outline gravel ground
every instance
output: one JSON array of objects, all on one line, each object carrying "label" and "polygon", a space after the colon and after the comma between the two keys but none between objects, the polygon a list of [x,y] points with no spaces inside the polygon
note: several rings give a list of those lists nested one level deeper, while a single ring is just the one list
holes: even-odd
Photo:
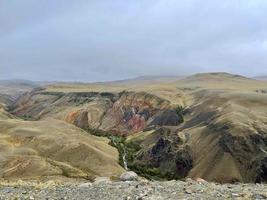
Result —
[{"label": "gravel ground", "polygon": [[26,184],[9,186],[11,185],[0,185],[0,199],[28,199],[32,200],[36,199],[45,200],[56,199],[63,200],[67,199],[80,200],[85,199],[90,200],[156,200],[169,199],[173,200],[182,199],[213,199],[223,199],[221,200],[230,199],[267,199],[267,185],[263,184],[228,184],[222,185],[213,183],[201,182],[197,182],[192,180],[187,182],[179,181],[155,182],[142,181],[124,182],[114,182],[112,183],[108,182],[61,185],[43,185],[45,186]]}]

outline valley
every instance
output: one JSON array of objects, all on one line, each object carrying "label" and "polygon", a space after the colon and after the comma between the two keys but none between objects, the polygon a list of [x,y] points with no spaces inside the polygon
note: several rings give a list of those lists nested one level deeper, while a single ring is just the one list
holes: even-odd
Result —
[{"label": "valley", "polygon": [[[267,95],[263,91],[267,90],[267,82],[225,73],[210,73],[206,74],[198,74],[188,77],[169,77],[160,78],[156,81],[144,81],[145,78],[120,82],[96,83],[55,83],[34,87],[16,95],[12,101],[2,101],[1,120],[1,147],[2,151],[1,162],[2,169],[0,173],[2,178],[11,179],[15,177],[44,179],[48,177],[78,178],[91,180],[98,176],[106,176],[116,180],[124,170],[126,162],[129,169],[150,180],[166,180],[192,178],[201,178],[208,181],[221,183],[252,182],[262,183],[267,181]],[[1,96],[11,95],[2,91]]]}]

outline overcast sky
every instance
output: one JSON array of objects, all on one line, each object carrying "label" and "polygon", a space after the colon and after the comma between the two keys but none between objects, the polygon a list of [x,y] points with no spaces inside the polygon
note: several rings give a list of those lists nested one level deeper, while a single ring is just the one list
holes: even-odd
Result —
[{"label": "overcast sky", "polygon": [[198,72],[223,71],[250,76],[267,74],[267,0],[261,0],[112,0],[0,0],[0,79],[18,79],[72,81],[99,81],[121,79],[143,75],[184,75]]}]

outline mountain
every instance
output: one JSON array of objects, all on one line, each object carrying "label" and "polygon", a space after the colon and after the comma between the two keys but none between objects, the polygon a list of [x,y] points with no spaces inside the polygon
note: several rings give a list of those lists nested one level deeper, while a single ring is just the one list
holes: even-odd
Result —
[{"label": "mountain", "polygon": [[78,128],[65,122],[54,119],[49,119],[33,121],[27,116],[24,116],[22,120],[7,111],[19,97],[25,93],[38,90],[39,85],[33,82],[21,80],[0,81],[0,135],[1,141],[0,148],[2,149],[0,155],[0,177],[6,179],[15,179],[19,178],[28,179],[42,179],[48,177],[61,178],[59,177],[80,178],[92,180],[97,176],[119,177],[124,170],[118,163],[118,154],[117,149],[109,145],[109,140],[105,138],[101,138],[93,136]]},{"label": "mountain", "polygon": [[133,85],[145,84],[158,83],[171,82],[184,78],[183,76],[140,76],[135,78],[122,80],[108,82],[111,84],[113,84],[124,85],[122,84]]},{"label": "mountain", "polygon": [[[83,129],[89,134],[107,137],[112,140],[117,137],[116,146],[120,154],[120,164],[124,156],[130,169],[147,178],[163,180],[164,179],[179,179],[187,177],[197,178],[224,183],[235,182],[267,182],[267,115],[267,82],[227,73],[205,73],[183,78],[177,78],[160,81],[148,81],[148,78],[141,78],[139,83],[131,80],[120,82],[78,84],[68,83],[57,83],[37,88],[19,97],[9,108],[9,112],[16,117],[28,120],[28,125],[32,123],[42,132],[41,124],[46,123],[56,128],[59,122],[70,124],[78,130]],[[25,122],[21,121],[19,126],[23,127]],[[55,132],[50,129],[47,134]],[[111,150],[109,156],[114,156]],[[112,166],[116,167],[114,161]]]},{"label": "mountain", "polygon": [[261,80],[267,80],[267,75],[265,76],[259,76],[253,77],[254,79]]},{"label": "mountain", "polygon": [[0,102],[8,104],[12,102],[19,96],[26,92],[30,91],[34,88],[40,86],[36,83],[31,81],[23,80],[0,80]]}]

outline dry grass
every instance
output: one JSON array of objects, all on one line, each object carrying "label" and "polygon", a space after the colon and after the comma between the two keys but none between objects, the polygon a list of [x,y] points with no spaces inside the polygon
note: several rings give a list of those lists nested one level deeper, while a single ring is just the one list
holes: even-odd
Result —
[{"label": "dry grass", "polygon": [[[124,90],[140,92],[145,91],[170,101],[172,106],[180,105],[190,108],[190,113],[185,116],[185,123],[176,127],[186,144],[192,149],[193,167],[189,173],[190,177],[202,177],[208,180],[215,180],[223,182],[228,182],[233,180],[252,181],[253,174],[247,171],[249,162],[257,156],[257,152],[247,153],[237,144],[236,152],[232,153],[223,151],[219,139],[228,134],[234,137],[242,137],[251,147],[250,134],[260,135],[267,132],[267,94],[262,91],[267,91],[267,81],[259,81],[229,74],[221,74],[200,74],[179,80],[138,83],[133,82],[130,84],[120,83],[70,84],[58,84],[47,86],[44,91],[53,92],[110,92],[117,93]],[[33,172],[30,176],[45,175],[65,175],[73,177],[84,177],[98,174],[110,176],[117,175],[123,171],[117,163],[117,151],[108,145],[106,140],[101,139],[86,135],[79,129],[56,120],[47,119],[43,121],[33,122],[25,122],[17,120],[6,120],[6,113],[2,110],[2,117],[6,121],[0,121],[1,145],[2,153],[0,163],[2,176],[14,177],[24,175],[29,176],[22,166],[18,164],[18,160]],[[48,117],[63,119],[70,113],[75,113],[82,109],[88,109],[92,115],[88,115],[95,127],[99,126],[99,121],[105,110],[101,102],[94,101],[80,106],[72,106],[53,107],[53,103],[42,112]],[[153,132],[141,132],[134,135],[129,136],[128,140],[144,140]],[[44,96],[36,96],[35,102],[46,100]],[[114,127],[112,119],[107,122],[107,127]],[[238,162],[239,158],[244,160],[243,165]],[[227,125],[229,130],[224,129]]]},{"label": "dry grass", "polygon": [[53,119],[49,120],[41,121],[32,122],[34,121],[10,120],[0,120],[0,139],[1,137],[0,147],[1,151],[0,156],[0,176],[3,178],[28,178],[37,179],[41,177],[52,176],[62,176],[77,178],[93,179],[96,176],[118,176],[124,171],[118,163],[118,154],[117,150],[109,145],[107,139],[93,136],[79,129],[72,125]]}]

